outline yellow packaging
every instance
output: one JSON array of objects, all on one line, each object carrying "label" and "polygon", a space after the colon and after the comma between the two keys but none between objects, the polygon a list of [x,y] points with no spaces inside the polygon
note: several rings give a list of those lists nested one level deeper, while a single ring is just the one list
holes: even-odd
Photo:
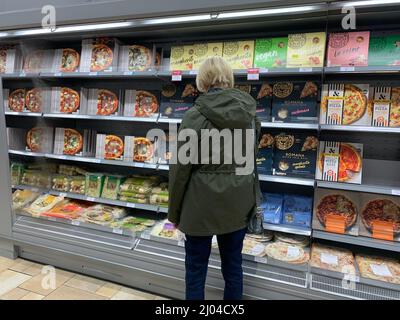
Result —
[{"label": "yellow packaging", "polygon": [[217,42],[213,43],[202,43],[196,44],[192,47],[194,47],[193,70],[198,70],[200,66],[206,59],[210,57],[217,56],[222,57],[223,46],[223,42]]},{"label": "yellow packaging", "polygon": [[223,57],[230,65],[234,69],[247,69],[253,67],[254,49],[254,41],[252,40],[250,41],[240,41],[224,42],[223,47]]},{"label": "yellow packaging", "polygon": [[170,65],[170,69],[171,71],[176,70],[191,70],[193,69],[194,47],[193,45],[184,45],[182,46],[174,46],[171,48]]},{"label": "yellow packaging", "polygon": [[289,68],[312,67],[323,67],[324,61],[326,42],[326,32],[317,32],[315,33],[292,34],[288,34],[287,66]]}]

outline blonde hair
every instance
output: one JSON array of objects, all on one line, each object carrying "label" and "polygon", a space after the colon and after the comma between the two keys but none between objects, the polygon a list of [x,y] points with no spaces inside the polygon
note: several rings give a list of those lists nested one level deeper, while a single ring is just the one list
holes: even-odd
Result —
[{"label": "blonde hair", "polygon": [[200,92],[207,92],[210,88],[214,87],[227,88],[233,88],[234,84],[234,78],[232,69],[230,66],[223,58],[215,56],[208,58],[200,65],[196,79],[196,83],[197,87]]}]

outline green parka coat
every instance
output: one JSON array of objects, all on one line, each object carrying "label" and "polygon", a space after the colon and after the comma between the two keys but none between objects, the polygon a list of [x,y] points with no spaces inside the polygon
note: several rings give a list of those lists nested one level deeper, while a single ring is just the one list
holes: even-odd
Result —
[{"label": "green parka coat", "polygon": [[[168,219],[179,226],[179,230],[186,234],[194,236],[204,236],[224,234],[239,230],[247,226],[248,218],[256,203],[255,189],[259,194],[258,176],[253,173],[242,175],[237,174],[236,169],[239,165],[235,161],[234,156],[231,164],[224,163],[224,140],[221,138],[220,149],[221,164],[212,164],[210,151],[209,164],[183,164],[179,162],[170,165],[169,182],[169,206]],[[215,129],[219,130],[227,129],[232,132],[236,129],[241,129],[242,134],[247,129],[251,129],[255,123],[258,136],[260,129],[260,124],[256,117],[256,101],[248,94],[236,89],[217,89],[200,96],[196,101],[194,107],[185,113],[179,131],[189,128],[195,130],[199,138],[198,143],[199,155],[201,151],[201,129]],[[244,154],[246,147],[246,140],[243,134],[241,146]],[[253,136],[250,152],[256,153]],[[178,150],[185,142],[178,142]],[[252,162],[252,169],[254,166],[254,158],[250,158]],[[210,139],[210,148],[212,143]]]}]

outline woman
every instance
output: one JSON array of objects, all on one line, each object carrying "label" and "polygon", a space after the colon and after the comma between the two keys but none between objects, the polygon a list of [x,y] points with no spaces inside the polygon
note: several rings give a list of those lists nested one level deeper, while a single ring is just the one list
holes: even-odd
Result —
[{"label": "woman", "polygon": [[[237,174],[237,168],[242,166],[235,162],[232,150],[224,150],[225,143],[221,142],[216,150],[221,160],[219,164],[212,163],[211,154],[205,162],[203,152],[195,157],[201,159],[200,164],[181,164],[177,158],[177,164],[170,165],[170,178],[169,183],[170,201],[168,218],[185,236],[186,266],[186,300],[203,300],[208,263],[211,250],[212,236],[216,234],[221,258],[221,269],[225,281],[224,300],[242,300],[243,284],[242,257],[241,253],[249,215],[255,206],[255,188],[258,178],[252,171],[246,174]],[[186,112],[180,127],[180,132],[184,129],[193,129],[199,138],[205,129],[224,130],[233,133],[235,129],[241,129],[241,134],[256,126],[259,130],[260,124],[255,118],[256,102],[250,95],[234,88],[234,79],[232,70],[225,60],[219,57],[208,58],[200,67],[196,80],[198,90],[204,93],[197,99],[193,108]],[[229,153],[234,161],[224,163],[225,151]],[[241,139],[240,144],[241,150],[245,150],[246,139]],[[199,151],[201,147],[204,136],[198,140]],[[254,166],[254,158],[251,156],[252,170]],[[253,154],[254,137],[252,135],[252,150]],[[210,142],[210,148],[217,145]],[[183,143],[178,142],[178,150]],[[233,141],[234,148],[239,146]]]}]

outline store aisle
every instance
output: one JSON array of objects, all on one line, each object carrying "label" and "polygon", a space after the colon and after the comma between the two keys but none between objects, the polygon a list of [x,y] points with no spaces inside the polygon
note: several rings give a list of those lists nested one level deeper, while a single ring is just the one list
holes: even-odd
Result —
[{"label": "store aisle", "polygon": [[161,300],[165,298],[118,285],[113,283],[57,269],[54,278],[50,278],[48,273],[42,274],[43,265],[25,260],[19,258],[15,260],[0,257],[0,300]]}]

